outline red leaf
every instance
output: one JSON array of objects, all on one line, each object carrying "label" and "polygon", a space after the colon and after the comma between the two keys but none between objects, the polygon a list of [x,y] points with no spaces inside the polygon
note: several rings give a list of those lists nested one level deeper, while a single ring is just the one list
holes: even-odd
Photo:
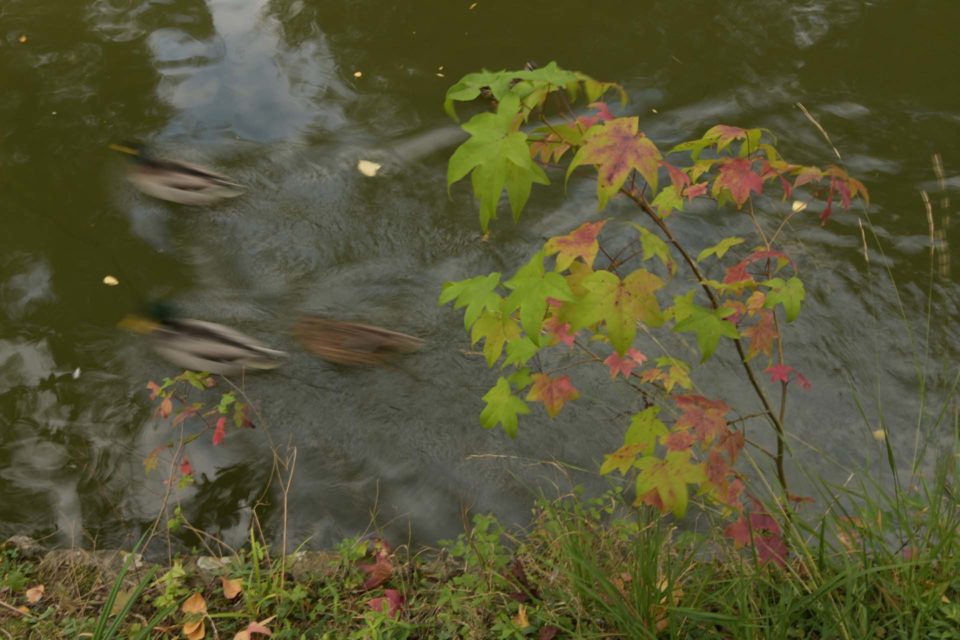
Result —
[{"label": "red leaf", "polygon": [[585,115],[577,117],[577,122],[586,129],[588,129],[598,122],[610,120],[614,119],[614,115],[610,111],[606,103],[601,101],[597,101],[588,105],[596,110],[592,115]]},{"label": "red leaf", "polygon": [[761,508],[760,512],[754,511],[740,517],[736,522],[728,526],[724,531],[725,535],[733,539],[737,546],[745,546],[750,544],[752,540],[755,546],[759,560],[763,563],[772,561],[784,566],[787,550],[780,527],[774,518]]},{"label": "red leaf", "polygon": [[158,396],[160,389],[159,385],[152,381],[147,383],[146,388],[150,390],[150,401],[155,400]]},{"label": "red leaf", "polygon": [[796,371],[796,381],[800,384],[801,388],[805,390],[809,390],[812,386],[811,382],[802,374]]},{"label": "red leaf", "polygon": [[555,339],[557,343],[561,343],[569,347],[573,346],[576,334],[570,334],[571,324],[560,321],[556,316],[550,316],[543,322],[543,327],[551,337]]},{"label": "red leaf", "polygon": [[691,181],[690,176],[680,169],[665,161],[661,161],[661,165],[667,168],[672,183],[678,194],[683,194],[686,187],[690,185]]},{"label": "red leaf", "polygon": [[722,449],[726,451],[730,458],[731,465],[736,462],[739,451],[743,449],[745,442],[745,437],[743,431],[734,431],[729,429],[721,435],[718,441],[718,446]]},{"label": "red leaf", "polygon": [[714,449],[710,451],[706,465],[706,471],[708,480],[716,485],[721,486],[726,482],[726,476],[731,470],[730,463],[724,458],[722,454]]},{"label": "red leaf", "polygon": [[760,353],[770,356],[771,355],[774,342],[778,334],[777,326],[774,320],[774,315],[772,311],[762,308],[759,312],[759,319],[757,323],[745,328],[742,332],[743,336],[749,339],[750,345],[747,360]]},{"label": "red leaf", "polygon": [[599,249],[597,238],[607,220],[602,220],[597,222],[585,223],[568,234],[550,238],[545,245],[546,255],[558,254],[556,260],[556,267],[559,272],[565,270],[575,259],[579,258],[588,266],[592,266]]},{"label": "red leaf", "polygon": [[548,625],[543,627],[539,631],[538,636],[538,640],[552,640],[556,637],[560,630],[558,627],[552,625]]},{"label": "red leaf", "polygon": [[611,379],[615,378],[619,375],[623,375],[625,378],[629,376],[632,370],[636,365],[631,358],[627,357],[621,358],[616,352],[612,352],[603,362],[609,368]]},{"label": "red leaf", "polygon": [[537,374],[532,375],[533,383],[526,399],[543,403],[550,417],[557,415],[567,401],[571,401],[579,397],[579,392],[573,387],[569,377],[565,375],[556,378],[552,378],[545,374]]},{"label": "red leaf", "polygon": [[673,399],[682,413],[676,422],[675,428],[692,428],[698,441],[708,444],[727,431],[727,422],[725,415],[730,411],[730,407],[725,403],[717,400],[711,400],[701,396],[687,395],[683,396],[677,396]]},{"label": "red leaf", "polygon": [[792,196],[793,187],[791,185],[781,174],[779,177],[782,187],[784,191],[784,197],[789,200]]},{"label": "red leaf", "polygon": [[781,364],[777,364],[766,369],[763,371],[769,375],[771,382],[777,382],[788,383],[790,380],[790,373],[794,371],[792,366]]},{"label": "red leaf", "polygon": [[218,446],[222,441],[225,435],[226,417],[220,417],[217,421],[212,440],[214,446]]},{"label": "red leaf", "polygon": [[627,350],[627,355],[632,358],[637,365],[641,365],[648,359],[645,355],[635,348],[631,348]]},{"label": "red leaf", "polygon": [[164,418],[168,418],[172,411],[172,400],[168,397],[163,399],[158,410],[159,415]]},{"label": "red leaf", "polygon": [[364,588],[368,590],[378,587],[388,580],[392,574],[392,564],[389,557],[384,557],[378,556],[373,564],[364,564],[360,565],[360,569],[365,572],[367,576],[363,584]]},{"label": "red leaf", "polygon": [[384,597],[372,598],[368,603],[369,607],[374,610],[386,613],[390,616],[399,618],[400,611],[404,601],[403,597],[398,590],[392,589],[384,589]]},{"label": "red leaf", "polygon": [[179,468],[180,471],[183,476],[188,476],[192,474],[192,467],[187,457],[188,456],[183,456]]},{"label": "red leaf", "polygon": [[751,192],[761,194],[763,189],[763,181],[759,174],[753,171],[751,160],[744,158],[724,158],[719,165],[719,173],[714,182],[713,193],[716,198],[723,188],[728,190],[739,208],[749,199]]},{"label": "red leaf", "polygon": [[749,260],[744,260],[727,269],[723,282],[725,284],[732,284],[745,281],[753,281],[752,276],[747,273],[747,267],[749,264]]},{"label": "red leaf", "polygon": [[834,193],[834,182],[835,181],[831,180],[830,187],[827,198],[826,204],[820,216],[820,222],[823,227],[831,214],[832,210],[833,199]]},{"label": "red leaf", "polygon": [[690,450],[695,440],[694,436],[685,430],[683,431],[673,431],[663,439],[663,444],[668,451],[686,451]]},{"label": "red leaf", "polygon": [[684,194],[687,198],[690,201],[697,197],[705,195],[708,188],[708,183],[704,182],[705,183],[699,183],[688,186]]}]

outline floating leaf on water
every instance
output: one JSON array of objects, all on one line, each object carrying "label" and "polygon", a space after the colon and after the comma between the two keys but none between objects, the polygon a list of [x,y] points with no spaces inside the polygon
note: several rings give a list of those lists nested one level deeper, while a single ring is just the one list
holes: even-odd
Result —
[{"label": "floating leaf on water", "polygon": [[378,163],[366,160],[359,160],[357,166],[358,170],[364,175],[368,177],[375,177],[382,167],[382,165]]},{"label": "floating leaf on water", "polygon": [[75,380],[79,378],[81,374],[81,370],[79,367],[74,370],[72,374],[72,378]]},{"label": "floating leaf on water", "polygon": [[358,70],[353,73],[353,76],[356,78],[361,78],[363,74],[362,73],[362,72]]},{"label": "floating leaf on water", "polygon": [[110,286],[116,286],[119,284],[119,280],[115,277],[111,275],[106,275],[103,279],[103,284]]},{"label": "floating leaf on water", "polygon": [[27,43],[28,39],[26,35],[27,34],[21,34],[18,39],[19,43],[23,44]]},{"label": "floating leaf on water", "polygon": [[471,3],[468,8],[468,10],[472,10],[475,9],[478,3],[477,2]]}]

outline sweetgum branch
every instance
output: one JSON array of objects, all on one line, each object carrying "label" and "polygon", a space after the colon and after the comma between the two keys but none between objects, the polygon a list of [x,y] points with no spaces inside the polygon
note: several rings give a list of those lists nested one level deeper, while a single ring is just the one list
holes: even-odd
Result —
[{"label": "sweetgum branch", "polygon": [[[784,468],[784,457],[785,431],[781,417],[774,412],[771,404],[759,384],[750,364],[747,360],[742,341],[738,338],[733,340],[739,356],[741,364],[751,384],[776,432],[777,438],[777,456],[775,461],[778,480],[784,493],[787,493],[787,481]],[[620,189],[623,193],[638,205],[657,226],[668,240],[678,251],[694,275],[710,301],[711,306],[715,309],[719,308],[719,302],[714,292],[706,283],[706,278],[692,257],[674,235],[664,221],[657,213],[641,193]]]}]

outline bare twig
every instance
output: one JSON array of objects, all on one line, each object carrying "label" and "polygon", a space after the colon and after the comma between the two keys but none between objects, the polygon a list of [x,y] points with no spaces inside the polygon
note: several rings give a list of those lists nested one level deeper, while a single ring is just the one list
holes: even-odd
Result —
[{"label": "bare twig", "polygon": [[795,104],[805,116],[818,130],[831,148],[838,160],[842,162],[842,157],[840,153],[833,143],[830,137],[826,131],[806,108],[802,103],[798,102]]}]

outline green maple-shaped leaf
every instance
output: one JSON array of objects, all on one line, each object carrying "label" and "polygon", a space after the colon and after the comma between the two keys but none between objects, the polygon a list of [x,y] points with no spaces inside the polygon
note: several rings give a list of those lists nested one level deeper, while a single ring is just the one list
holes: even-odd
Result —
[{"label": "green maple-shaped leaf", "polygon": [[665,424],[657,417],[660,411],[659,407],[653,406],[633,415],[630,426],[625,434],[624,445],[639,445],[641,453],[653,453],[658,438],[668,434],[668,430]]},{"label": "green maple-shaped leaf", "polygon": [[663,320],[655,292],[664,286],[663,281],[657,276],[644,269],[637,269],[622,280],[610,271],[598,271],[591,274],[580,283],[587,293],[569,307],[568,320],[576,331],[603,321],[614,349],[622,356],[633,342],[637,329],[636,324],[639,320],[652,327],[660,326]]},{"label": "green maple-shaped leaf", "polygon": [[701,362],[704,362],[712,356],[718,346],[721,337],[727,337],[733,339],[739,338],[739,333],[736,327],[725,318],[733,314],[735,310],[728,307],[722,307],[718,309],[710,309],[691,303],[687,316],[675,324],[673,331],[694,333],[701,353]]},{"label": "green maple-shaped leaf", "polygon": [[465,280],[445,283],[439,298],[439,304],[444,305],[456,300],[454,307],[456,309],[467,307],[464,317],[465,327],[468,331],[485,309],[495,310],[499,308],[501,296],[495,292],[500,280],[501,274],[496,271],[485,276],[479,276]]},{"label": "green maple-shaped leaf", "polygon": [[550,184],[543,171],[531,158],[527,144],[527,136],[516,129],[519,106],[519,98],[513,94],[507,94],[499,104],[497,113],[480,113],[462,127],[472,136],[456,149],[449,160],[447,180],[448,187],[470,173],[473,189],[480,202],[480,217],[483,230],[487,230],[490,220],[496,217],[496,210],[502,191],[506,187],[514,218],[518,217],[526,203],[533,183]]},{"label": "green maple-shaped leaf", "polygon": [[721,205],[728,196],[732,197],[738,207],[742,207],[752,193],[761,194],[763,190],[763,182],[761,176],[753,170],[751,160],[744,158],[726,158],[719,163],[719,171],[712,188],[712,193]]},{"label": "green maple-shaped leaf", "polygon": [[524,336],[518,339],[510,341],[506,344],[507,355],[502,366],[508,366],[523,367],[539,350],[539,346],[532,341],[529,337]]},{"label": "green maple-shaped leaf", "polygon": [[521,323],[526,334],[535,344],[539,345],[540,333],[547,307],[547,297],[562,301],[570,301],[574,299],[574,295],[563,276],[555,272],[547,272],[544,267],[544,251],[535,254],[527,264],[520,268],[514,276],[504,284],[512,291],[505,300],[505,311],[510,312],[519,309]]},{"label": "green maple-shaped leaf", "polygon": [[572,160],[567,172],[567,180],[575,168],[583,164],[592,164],[597,166],[598,174],[597,191],[600,210],[604,208],[609,198],[618,192],[632,171],[636,170],[648,184],[653,192],[656,192],[658,171],[661,155],[654,143],[642,133],[638,131],[638,117],[625,117],[606,121],[591,128],[584,136],[583,144]]},{"label": "green maple-shaped leaf", "polygon": [[471,329],[471,344],[476,344],[481,338],[484,340],[483,351],[488,366],[492,367],[501,355],[505,344],[520,337],[520,327],[514,318],[501,310],[493,311],[485,309]]},{"label": "green maple-shaped leaf", "polygon": [[724,256],[729,249],[746,241],[739,237],[726,237],[718,243],[701,251],[696,260],[700,262],[713,255],[720,259]]},{"label": "green maple-shaped leaf", "polygon": [[623,446],[612,454],[605,454],[604,459],[599,472],[602,475],[606,475],[614,470],[619,470],[621,475],[625,475],[636,462],[637,456],[643,454],[644,450],[643,445],[635,444],[629,444]]},{"label": "green maple-shaped leaf", "polygon": [[774,278],[761,283],[772,289],[767,293],[764,305],[767,308],[773,308],[778,304],[782,304],[786,313],[787,322],[793,322],[798,316],[802,302],[805,297],[805,289],[802,281],[795,276],[786,281],[780,278]]},{"label": "green maple-shaped leaf", "polygon": [[675,211],[683,211],[684,207],[684,201],[682,197],[674,186],[670,185],[660,191],[650,203],[660,217],[665,218]]},{"label": "green maple-shaped leaf", "polygon": [[638,224],[632,223],[640,234],[644,262],[648,261],[655,257],[659,259],[667,269],[668,273],[673,274],[676,269],[676,263],[672,257],[668,245],[660,237]]},{"label": "green maple-shaped leaf", "polygon": [[556,263],[556,271],[563,271],[570,267],[573,261],[579,257],[588,266],[592,267],[594,261],[599,250],[598,236],[606,223],[606,219],[595,222],[585,223],[568,234],[550,238],[545,245],[546,255],[557,254]]},{"label": "green maple-shaped leaf", "polygon": [[665,509],[670,509],[676,517],[683,517],[688,507],[688,484],[700,484],[707,479],[702,463],[693,463],[689,451],[671,451],[666,454],[666,458],[646,457],[640,459],[637,463],[639,470],[636,482],[636,493],[638,501],[644,496],[652,491],[656,491]]},{"label": "green maple-shaped leaf", "polygon": [[566,403],[579,397],[579,393],[573,386],[568,376],[551,377],[545,374],[532,374],[532,385],[526,399],[543,403],[550,417],[555,417]]},{"label": "green maple-shaped leaf", "polygon": [[525,402],[513,394],[508,379],[500,377],[495,386],[484,395],[483,399],[486,404],[480,415],[481,424],[488,429],[494,428],[498,423],[503,425],[504,430],[511,438],[516,437],[518,425],[518,415],[524,415],[530,413],[530,408]]}]

